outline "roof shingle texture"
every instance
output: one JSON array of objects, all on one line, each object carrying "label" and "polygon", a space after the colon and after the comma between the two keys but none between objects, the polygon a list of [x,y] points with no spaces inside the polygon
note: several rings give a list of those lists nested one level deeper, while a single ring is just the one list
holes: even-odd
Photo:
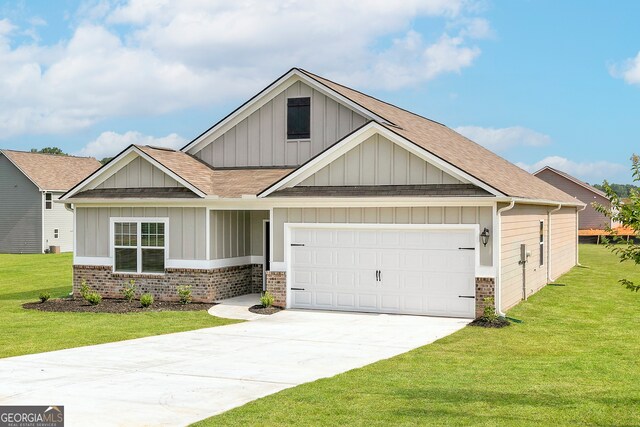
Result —
[{"label": "roof shingle texture", "polygon": [[183,152],[156,148],[148,146],[135,146],[142,151],[207,195],[213,195],[225,198],[236,198],[245,195],[256,195],[291,172],[292,168],[272,169],[261,168],[257,169],[246,168],[240,169],[214,169],[188,154]]},{"label": "roof shingle texture", "polygon": [[382,123],[387,128],[508,196],[531,199],[537,199],[571,203],[580,203],[578,200],[532,175],[501,157],[443,125],[341,85],[304,70],[298,69],[304,74],[397,126],[392,126]]},{"label": "roof shingle texture", "polygon": [[49,191],[54,190],[68,190],[77,184],[100,167],[101,165],[96,159],[87,157],[79,157],[36,153],[7,150],[0,150],[9,160],[13,163],[32,181],[41,189]]}]

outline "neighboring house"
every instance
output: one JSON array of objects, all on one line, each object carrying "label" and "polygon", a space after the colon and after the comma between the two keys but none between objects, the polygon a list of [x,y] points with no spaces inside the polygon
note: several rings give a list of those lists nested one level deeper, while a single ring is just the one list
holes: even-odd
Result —
[{"label": "neighboring house", "polygon": [[495,294],[497,307],[504,311],[571,268],[577,261],[577,211],[583,204],[445,126],[295,67],[179,151],[133,144],[62,197],[63,202],[74,204],[77,234],[74,264],[74,292],[83,280],[107,297],[118,297],[123,283],[134,278],[141,292],[151,292],[158,298],[176,299],[176,284],[192,284],[194,300],[211,301],[266,289],[274,295],[278,307],[473,317],[481,312],[484,298]]},{"label": "neighboring house", "polygon": [[69,252],[73,250],[73,213],[65,208],[64,204],[53,203],[63,194],[83,179],[99,168],[100,164],[97,160],[90,158],[43,154],[0,149],[0,253],[42,253],[51,246],[59,246],[62,252]]},{"label": "neighboring house", "polygon": [[586,204],[585,209],[579,213],[579,230],[586,230],[592,229],[597,230],[604,230],[607,226],[611,228],[612,224],[611,219],[599,212],[593,207],[592,203],[597,203],[606,206],[611,206],[605,193],[582,181],[566,173],[548,166],[545,167],[534,173],[534,175],[557,188]]}]

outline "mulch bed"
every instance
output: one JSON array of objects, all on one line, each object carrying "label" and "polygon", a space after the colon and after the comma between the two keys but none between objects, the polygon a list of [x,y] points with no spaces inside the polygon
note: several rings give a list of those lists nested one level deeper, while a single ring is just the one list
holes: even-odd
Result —
[{"label": "mulch bed", "polygon": [[500,328],[505,327],[510,325],[510,322],[506,319],[502,318],[498,318],[492,321],[489,321],[482,317],[473,320],[470,324],[471,326],[475,326],[489,328]]},{"label": "mulch bed", "polygon": [[263,305],[257,304],[259,305],[250,306],[249,311],[253,313],[265,315],[270,315],[278,312],[282,310],[281,309],[273,306],[269,307],[264,307]]},{"label": "mulch bed", "polygon": [[178,302],[173,302],[157,301],[145,309],[141,306],[139,301],[135,300],[130,303],[124,300],[118,299],[103,299],[101,303],[97,305],[92,305],[83,299],[62,298],[64,299],[51,299],[43,303],[39,302],[24,303],[22,308],[51,312],[83,312],[106,313],[128,313],[156,311],[196,311],[207,310],[216,304],[210,303],[199,303],[181,304]]}]

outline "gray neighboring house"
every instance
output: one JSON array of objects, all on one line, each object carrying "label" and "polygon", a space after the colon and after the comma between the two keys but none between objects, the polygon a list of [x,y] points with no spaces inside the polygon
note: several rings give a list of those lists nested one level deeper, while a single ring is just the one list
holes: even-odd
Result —
[{"label": "gray neighboring house", "polygon": [[180,150],[132,145],[64,195],[59,202],[73,205],[77,229],[74,259],[74,294],[84,280],[105,298],[120,297],[122,284],[134,278],[140,292],[152,292],[157,299],[177,299],[176,285],[192,284],[194,301],[213,301],[266,289],[275,296],[275,305],[290,308],[467,317],[481,315],[485,297],[494,297],[497,310],[507,310],[577,264],[577,212],[584,204],[441,124],[295,67]]},{"label": "gray neighboring house", "polygon": [[595,210],[592,204],[593,202],[606,206],[610,205],[605,193],[590,185],[564,172],[548,166],[545,167],[534,173],[534,175],[557,188],[586,204],[585,209],[579,213],[579,230],[603,230],[607,226],[611,227],[612,223],[610,218]]},{"label": "gray neighboring house", "polygon": [[73,250],[73,213],[65,208],[64,204],[54,203],[63,194],[91,173],[99,168],[100,163],[93,158],[53,155],[0,149],[0,253],[42,253],[51,246],[59,246],[62,252],[69,252]]}]

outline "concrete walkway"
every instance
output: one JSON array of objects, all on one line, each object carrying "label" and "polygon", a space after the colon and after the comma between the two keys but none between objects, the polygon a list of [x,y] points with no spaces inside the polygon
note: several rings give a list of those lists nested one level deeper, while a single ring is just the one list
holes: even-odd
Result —
[{"label": "concrete walkway", "polygon": [[468,320],[461,319],[288,310],[258,320],[231,325],[106,344],[10,358],[0,360],[0,405],[65,405],[66,426],[102,426],[185,425],[290,387],[324,377],[328,377],[406,352],[452,333],[464,327]]},{"label": "concrete walkway", "polygon": [[260,293],[244,295],[220,301],[219,300],[217,305],[212,306],[208,311],[211,315],[224,318],[246,320],[257,320],[266,316],[264,315],[253,313],[248,310],[251,306],[256,305],[260,303]]}]

